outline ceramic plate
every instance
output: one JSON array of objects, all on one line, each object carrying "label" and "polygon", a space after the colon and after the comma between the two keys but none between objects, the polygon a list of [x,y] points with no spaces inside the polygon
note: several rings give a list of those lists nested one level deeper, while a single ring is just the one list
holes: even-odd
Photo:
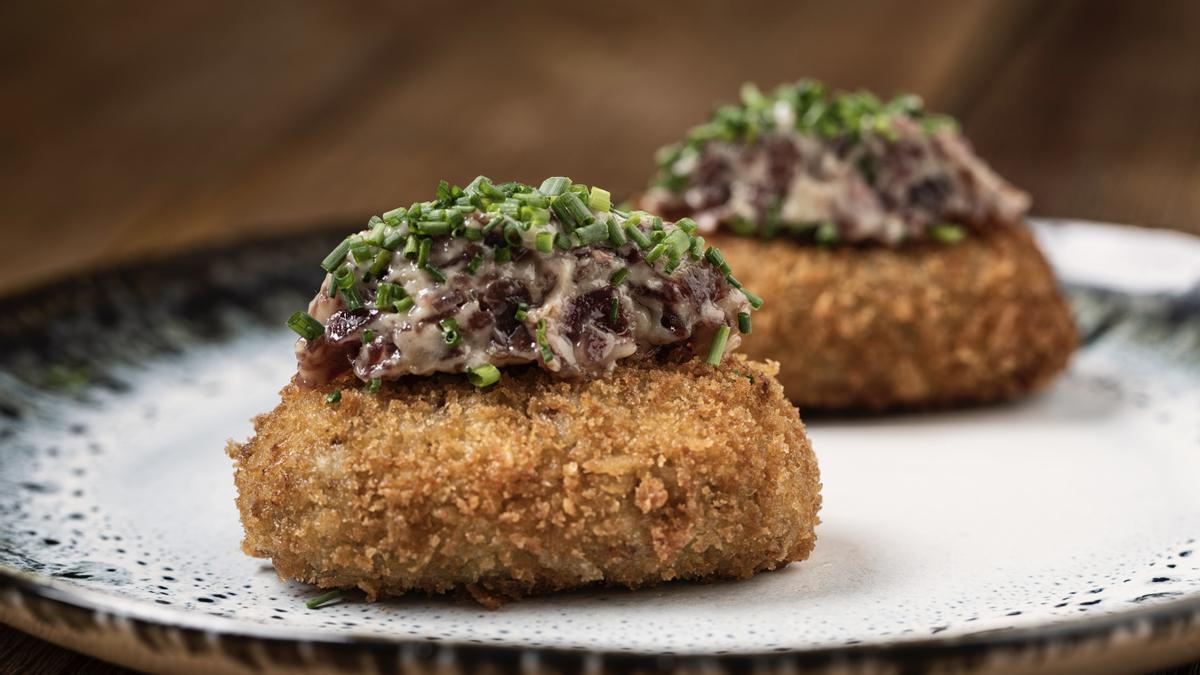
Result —
[{"label": "ceramic plate", "polygon": [[293,238],[207,252],[41,288],[0,304],[0,620],[76,649],[147,670],[208,672],[399,670],[409,668],[590,671],[607,667],[891,671],[934,667],[983,671],[1091,671],[1155,666],[1200,655],[1200,240],[1176,234],[1092,224],[1039,222],[1036,230],[1069,292],[1084,342],[1069,371],[1043,394],[1010,405],[963,411],[868,418],[807,420],[826,486],[818,545],[810,560],[742,582],[668,585],[639,592],[591,590],[517,602],[493,613],[461,599],[410,597],[371,604],[356,597],[310,611],[304,603],[318,592],[277,578],[268,563],[243,556],[226,440],[248,436],[251,416],[270,409],[294,369],[290,333],[281,322],[318,284],[315,267],[334,237]]}]

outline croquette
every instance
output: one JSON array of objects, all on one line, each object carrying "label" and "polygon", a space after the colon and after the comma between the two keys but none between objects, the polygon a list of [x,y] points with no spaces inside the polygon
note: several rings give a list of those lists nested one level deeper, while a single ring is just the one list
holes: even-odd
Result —
[{"label": "croquette", "polygon": [[953,119],[927,111],[918,97],[906,94],[884,102],[868,92],[831,92],[818,82],[806,80],[763,93],[751,84],[743,88],[741,105],[722,105],[680,142],[659,151],[657,174],[650,189],[636,200],[643,208],[669,218],[690,220],[736,271],[736,283],[751,287],[769,300],[753,317],[753,335],[745,340],[745,352],[753,358],[779,360],[784,391],[802,410],[861,411],[942,407],[994,402],[1035,391],[1065,367],[1077,342],[1072,318],[1051,272],[1024,223],[1032,198],[992,170],[973,150]]},{"label": "croquette", "polygon": [[754,359],[780,359],[779,379],[788,395],[802,410],[884,409],[942,407],[1004,400],[1042,388],[1066,365],[1077,343],[1076,328],[1053,275],[1026,228],[1007,228],[967,238],[953,245],[929,244],[896,248],[820,248],[793,242],[730,236],[711,237],[743,281],[771,299],[754,315],[753,333],[743,342],[742,351]]},{"label": "croquette", "polygon": [[703,580],[743,577],[805,559],[813,549],[821,499],[817,464],[801,421],[776,380],[777,366],[732,355],[716,368],[696,358],[684,363],[622,364],[606,377],[565,381],[535,367],[510,369],[498,385],[481,390],[452,375],[405,378],[385,383],[372,395],[347,374],[320,388],[288,384],[277,409],[254,420],[255,435],[247,444],[230,443],[247,554],[271,559],[279,576],[330,588],[359,587],[369,598],[418,591],[436,593],[464,590],[489,607],[526,595],[592,585],[643,587],[674,579]]}]

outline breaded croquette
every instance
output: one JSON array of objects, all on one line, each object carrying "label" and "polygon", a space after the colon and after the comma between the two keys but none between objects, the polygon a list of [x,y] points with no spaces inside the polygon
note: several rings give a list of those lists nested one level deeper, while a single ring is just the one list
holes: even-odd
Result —
[{"label": "breaded croquette", "polygon": [[[674,579],[741,578],[806,558],[814,546],[820,487],[816,461],[797,414],[774,378],[776,367],[732,356],[716,369],[704,363],[620,365],[606,378],[564,381],[538,368],[512,369],[499,385],[481,391],[455,376],[411,377],[383,384],[375,394],[366,393],[347,376],[319,389],[289,384],[277,409],[254,420],[256,436],[245,444],[231,443],[247,554],[271,558],[280,576],[331,588],[358,587],[370,597],[416,590],[437,593],[464,588],[486,606],[525,595],[596,584],[640,587]],[[327,403],[329,393],[340,390],[340,401]]]},{"label": "breaded croquette", "polygon": [[1077,342],[1075,326],[1057,287],[1057,282],[1025,228],[1010,228],[970,237],[954,245],[930,244],[898,248],[820,248],[788,242],[729,236],[712,237],[743,281],[772,299],[754,314],[753,332],[741,349],[752,359],[781,359],[779,381],[801,410],[881,409],[948,406],[1002,400],[1039,389],[1064,368]]},{"label": "breaded croquette", "polygon": [[817,82],[803,81],[763,93],[750,84],[743,88],[741,105],[718,106],[707,122],[690,130],[683,141],[663,149],[653,187],[638,200],[645,209],[672,218],[694,218],[698,228],[739,273],[733,283],[752,287],[772,300],[755,315],[746,354],[780,361],[784,390],[803,409],[856,410],[938,407],[988,402],[1028,393],[1045,384],[1066,365],[1077,343],[1072,318],[1049,269],[1024,223],[1031,197],[1002,178],[975,154],[953,120],[926,111],[919,98],[906,94],[885,102],[866,92],[830,92]]}]

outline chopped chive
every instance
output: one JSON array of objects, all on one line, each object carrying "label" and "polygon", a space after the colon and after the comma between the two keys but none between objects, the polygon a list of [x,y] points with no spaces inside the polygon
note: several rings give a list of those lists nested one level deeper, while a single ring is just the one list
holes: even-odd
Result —
[{"label": "chopped chive", "polygon": [[663,243],[668,246],[668,253],[673,261],[679,258],[692,246],[692,238],[685,230],[675,229],[664,239]]},{"label": "chopped chive", "polygon": [[689,254],[692,260],[700,260],[703,256],[705,245],[705,240],[703,236],[696,236],[692,238]]},{"label": "chopped chive", "polygon": [[365,240],[369,244],[375,246],[382,246],[383,239],[386,226],[377,216],[373,216],[370,223],[372,227]]},{"label": "chopped chive", "polygon": [[393,252],[400,247],[400,244],[405,240],[405,236],[400,229],[393,229],[386,234],[382,243],[382,247],[387,250]]},{"label": "chopped chive", "polygon": [[593,186],[590,191],[588,199],[588,207],[595,211],[606,212],[610,210],[611,206],[611,194],[607,191],[598,187]]},{"label": "chopped chive", "polygon": [[551,208],[558,217],[568,232],[577,227],[583,227],[595,221],[595,217],[587,207],[577,193],[569,191],[560,195],[553,201]]},{"label": "chopped chive", "polygon": [[350,249],[350,241],[351,237],[348,237],[341,242],[326,256],[321,265],[324,270],[331,273],[345,260],[346,256]]},{"label": "chopped chive", "polygon": [[364,388],[366,393],[372,395],[376,394],[381,390],[382,383],[380,378],[372,378],[367,384]]},{"label": "chopped chive", "polygon": [[340,402],[342,395],[340,389],[336,389],[327,395],[325,399],[326,403],[331,405]]},{"label": "chopped chive", "polygon": [[763,299],[747,289],[735,278],[731,275],[726,277],[728,283],[741,291],[750,303],[753,309],[759,309],[764,303]]},{"label": "chopped chive", "polygon": [[349,248],[352,256],[356,262],[361,263],[368,261],[371,257],[370,247],[362,237],[356,235],[351,238]]},{"label": "chopped chive", "polygon": [[648,263],[652,263],[654,262],[669,250],[669,246],[665,242],[660,242],[653,247],[645,256],[644,260]]},{"label": "chopped chive", "polygon": [[627,238],[623,231],[621,226],[615,217],[610,217],[607,221],[607,227],[609,240],[616,249],[627,244]]},{"label": "chopped chive", "polygon": [[697,227],[695,221],[690,218],[682,218],[675,222],[676,228],[680,229],[690,235],[696,233]]},{"label": "chopped chive", "polygon": [[405,244],[403,255],[406,259],[415,259],[419,253],[419,247],[418,238],[414,235],[409,235]]},{"label": "chopped chive", "polygon": [[634,243],[643,251],[651,248],[654,245],[644,232],[635,224],[627,221],[624,226],[625,232]]},{"label": "chopped chive", "polygon": [[550,202],[546,194],[539,191],[538,192],[520,193],[514,194],[512,198],[527,206],[534,208],[545,208],[549,206]]},{"label": "chopped chive", "polygon": [[393,303],[397,313],[405,313],[415,305],[415,300],[411,297],[405,297]]},{"label": "chopped chive", "polygon": [[627,267],[622,267],[612,274],[610,278],[610,283],[614,286],[620,285],[622,283],[630,276],[630,269]]},{"label": "chopped chive", "polygon": [[442,236],[450,233],[452,228],[450,222],[444,221],[421,221],[417,223],[417,231],[422,234],[428,236]]},{"label": "chopped chive", "polygon": [[722,325],[717,330],[712,341],[706,362],[710,365],[715,366],[719,365],[723,356],[730,331],[729,327]]},{"label": "chopped chive", "polygon": [[454,347],[459,345],[461,341],[461,337],[458,329],[458,325],[456,320],[452,318],[448,318],[438,322],[438,326],[442,329],[444,342],[450,347]]},{"label": "chopped chive", "polygon": [[543,319],[538,321],[536,329],[536,342],[540,348],[543,361],[548,363],[553,360],[553,353],[550,349],[546,332],[546,321]]},{"label": "chopped chive", "polygon": [[543,231],[536,234],[536,247],[539,252],[546,253],[552,252],[554,243],[554,233],[549,231]]},{"label": "chopped chive", "polygon": [[447,279],[445,275],[437,268],[431,265],[426,265],[423,269],[436,283],[445,283]]},{"label": "chopped chive", "polygon": [[523,244],[523,240],[522,229],[518,223],[514,221],[510,221],[505,226],[503,232],[504,239],[507,244],[512,247],[521,248]]},{"label": "chopped chive", "polygon": [[346,289],[353,287],[355,280],[354,267],[349,262],[334,270],[333,276],[335,283],[339,288]]},{"label": "chopped chive", "polygon": [[352,287],[348,288],[343,288],[341,292],[345,302],[346,309],[350,311],[355,311],[364,307],[363,302],[356,288]]},{"label": "chopped chive", "polygon": [[956,243],[962,240],[966,234],[964,228],[953,224],[942,224],[940,225],[931,226],[928,230],[930,237],[935,241],[946,244]]},{"label": "chopped chive", "polygon": [[544,180],[538,191],[547,196],[556,196],[560,195],[570,187],[571,183],[570,179],[565,177],[551,177]]},{"label": "chopped chive", "polygon": [[507,246],[503,246],[501,247],[497,247],[494,251],[494,261],[499,264],[507,263],[511,261],[511,249]]},{"label": "chopped chive", "polygon": [[572,243],[570,237],[562,232],[555,235],[554,242],[556,247],[562,250],[570,250],[572,247]]},{"label": "chopped chive", "polygon": [[469,261],[467,265],[467,270],[469,274],[474,275],[484,260],[482,254],[476,253]]},{"label": "chopped chive", "polygon": [[387,271],[389,265],[393,257],[393,253],[386,249],[381,249],[376,255],[369,269],[370,274],[375,277],[381,277],[384,272]]},{"label": "chopped chive", "polygon": [[306,312],[302,311],[297,311],[287,320],[287,325],[300,336],[310,341],[319,337],[324,333],[324,328],[321,323]]},{"label": "chopped chive", "polygon": [[514,314],[514,319],[517,321],[522,322],[526,319],[528,310],[528,306],[524,303],[518,303],[517,308]]},{"label": "chopped chive", "polygon": [[[391,311],[394,300],[398,297],[403,294],[403,289],[395,284],[387,282],[382,282],[378,284],[373,304],[376,308],[382,311]],[[401,292],[397,293],[398,288]]]},{"label": "chopped chive", "polygon": [[[309,609],[316,609],[325,604],[342,598],[342,591],[338,590],[334,590],[311,599],[306,602],[306,607]],[[340,399],[340,392],[339,394],[339,401]]]},{"label": "chopped chive", "polygon": [[469,240],[476,241],[483,239],[483,232],[481,228],[468,227],[463,230],[463,237]]},{"label": "chopped chive", "polygon": [[814,233],[814,238],[817,243],[825,245],[836,243],[839,237],[838,228],[833,222],[824,222],[817,227]]},{"label": "chopped chive", "polygon": [[452,202],[455,197],[454,192],[447,180],[440,180],[436,190],[436,195],[438,203]]},{"label": "chopped chive", "polygon": [[679,257],[670,257],[667,263],[664,267],[664,273],[669,275],[673,273],[680,265],[681,261]]},{"label": "chopped chive", "polygon": [[501,378],[501,374],[498,368],[491,364],[482,364],[468,370],[468,379],[471,384],[478,388],[484,388],[492,385],[498,382]]},{"label": "chopped chive", "polygon": [[744,312],[738,313],[738,322],[739,332],[743,334],[750,334],[752,329],[751,314]]},{"label": "chopped chive", "polygon": [[382,218],[385,223],[394,226],[407,216],[407,209],[400,207],[386,212],[382,214]]},{"label": "chopped chive", "polygon": [[373,330],[368,329],[363,331],[362,341],[364,344],[373,342],[376,335]]},{"label": "chopped chive", "polygon": [[731,274],[731,268],[718,249],[710,246],[705,252],[705,257],[711,264],[719,269],[723,274],[727,275]]},{"label": "chopped chive", "polygon": [[620,298],[615,295],[610,299],[609,320],[611,324],[616,324],[620,315]]},{"label": "chopped chive", "polygon": [[595,222],[591,224],[576,230],[576,234],[579,238],[581,243],[586,246],[605,240],[609,239],[609,230],[607,224],[599,222]]},{"label": "chopped chive", "polygon": [[432,240],[428,238],[422,238],[419,243],[417,262],[417,267],[425,268],[429,263],[429,257],[432,245]]}]

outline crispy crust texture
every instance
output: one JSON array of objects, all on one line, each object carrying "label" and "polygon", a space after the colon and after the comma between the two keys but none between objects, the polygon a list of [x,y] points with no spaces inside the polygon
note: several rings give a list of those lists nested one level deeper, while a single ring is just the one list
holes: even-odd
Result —
[{"label": "crispy crust texture", "polygon": [[1041,388],[1064,368],[1077,344],[1076,328],[1051,271],[1026,227],[1018,227],[971,235],[955,245],[926,244],[902,248],[820,248],[788,242],[718,235],[709,239],[728,259],[740,281],[768,301],[753,316],[753,329],[741,348],[752,359],[777,359],[782,364],[779,379],[800,410],[880,410],[902,408],[932,408],[991,402],[1011,398]]},{"label": "crispy crust texture", "polygon": [[[674,579],[740,578],[806,558],[814,546],[821,492],[817,464],[800,419],[774,377],[778,367],[731,356],[717,369],[699,362],[621,366],[608,378],[575,382],[558,381],[537,369],[509,369],[500,384],[479,392],[459,377],[410,378],[386,384],[376,395],[363,394],[360,383],[344,378],[320,390],[288,384],[277,409],[255,419],[256,435],[245,444],[230,442],[247,554],[272,559],[279,576],[327,587],[359,587],[371,598],[415,590],[437,593],[463,589],[490,607],[520,596],[594,584],[640,587]],[[343,386],[340,404],[327,404],[326,393]]]}]

